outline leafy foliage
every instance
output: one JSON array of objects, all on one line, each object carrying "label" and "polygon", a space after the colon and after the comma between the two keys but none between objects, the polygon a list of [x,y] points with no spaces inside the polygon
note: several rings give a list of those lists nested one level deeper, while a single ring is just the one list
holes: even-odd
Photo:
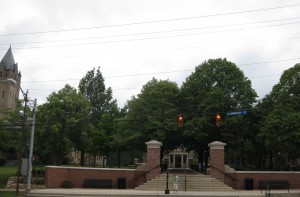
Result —
[{"label": "leafy foliage", "polygon": [[291,158],[299,157],[300,153],[299,151],[300,145],[300,126],[299,122],[300,118],[300,64],[296,64],[295,66],[285,71],[282,75],[279,83],[274,86],[270,94],[267,95],[262,101],[258,107],[262,114],[263,115],[260,132],[260,136],[264,139],[265,146],[269,152],[283,152],[287,156]]},{"label": "leafy foliage", "polygon": [[86,76],[82,78],[79,84],[79,90],[88,101],[90,102],[91,106],[91,122],[95,125],[96,125],[101,122],[102,116],[107,113],[111,113],[113,108],[117,108],[116,100],[113,100],[112,95],[112,89],[110,88],[105,89],[104,79],[100,70],[100,66],[95,72],[95,68],[92,70],[87,72]]},{"label": "leafy foliage", "polygon": [[117,145],[115,140],[114,140],[117,134],[116,125],[113,121],[120,115],[116,100],[113,99],[112,94],[112,88],[106,88],[104,83],[104,79],[100,70],[99,66],[96,71],[94,67],[94,69],[87,72],[87,74],[81,80],[79,86],[79,91],[90,103],[91,108],[90,113],[91,121],[92,125],[93,123],[94,129],[91,134],[91,139],[90,144],[87,152],[95,156],[99,154],[107,155],[115,149]]},{"label": "leafy foliage", "polygon": [[[188,149],[193,150],[197,153],[200,161],[208,158],[203,156],[208,153],[207,144],[215,140],[232,141],[240,141],[239,135],[235,135],[238,132],[237,125],[229,122],[236,121],[243,122],[247,122],[233,118],[226,120],[225,119],[226,112],[252,109],[252,105],[256,100],[257,95],[251,86],[251,82],[245,77],[243,73],[235,64],[230,62],[225,59],[210,59],[195,68],[195,72],[190,75],[183,84],[181,91],[181,97],[184,104],[182,108],[186,117],[186,128],[184,132],[185,140],[185,145]],[[218,112],[222,117],[222,124],[220,128],[216,127],[215,116]],[[231,125],[229,129],[228,124]]]},{"label": "leafy foliage", "polygon": [[72,147],[83,152],[85,146],[89,139],[90,124],[89,123],[89,103],[82,95],[77,93],[77,90],[68,85],[67,85],[61,90],[53,93],[47,98],[47,102],[40,106],[37,113],[38,117],[37,118],[40,124],[37,125],[37,148],[40,152],[40,154],[47,163],[51,163],[59,165],[64,161],[65,157]]},{"label": "leafy foliage", "polygon": [[180,101],[179,96],[180,92],[176,83],[165,80],[158,80],[153,78],[153,79],[143,86],[142,92],[128,102],[128,110],[124,125],[123,126],[125,130],[123,134],[124,138],[127,142],[133,143],[136,147],[140,147],[140,149],[144,149],[144,143],[154,139],[160,141],[164,144],[164,151],[167,152],[180,145],[180,132],[177,126],[177,115],[179,114],[178,107]]}]

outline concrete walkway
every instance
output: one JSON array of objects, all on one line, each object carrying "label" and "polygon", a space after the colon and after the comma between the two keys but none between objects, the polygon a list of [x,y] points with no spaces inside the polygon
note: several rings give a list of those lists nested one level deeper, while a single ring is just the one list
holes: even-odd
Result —
[{"label": "concrete walkway", "polygon": [[[41,197],[45,196],[50,197],[63,197],[74,196],[78,197],[89,196],[103,196],[120,197],[141,196],[145,197],[162,196],[171,196],[184,197],[188,196],[197,197],[197,196],[202,197],[223,197],[221,196],[228,197],[266,197],[264,190],[261,194],[261,190],[237,190],[229,192],[188,192],[180,191],[176,193],[170,190],[170,194],[167,194],[163,191],[144,191],[127,189],[123,190],[117,190],[113,189],[109,190],[101,189],[40,189],[38,190],[32,190],[26,195],[29,197],[37,197],[37,196]],[[282,197],[289,196],[296,197],[300,197],[300,190],[290,190],[290,193],[286,190],[273,190],[271,192],[272,196]]]}]

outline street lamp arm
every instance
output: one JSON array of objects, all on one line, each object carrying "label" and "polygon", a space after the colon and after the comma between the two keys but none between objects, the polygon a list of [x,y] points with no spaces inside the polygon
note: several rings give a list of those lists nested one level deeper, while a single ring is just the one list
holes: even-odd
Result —
[{"label": "street lamp arm", "polygon": [[27,99],[28,89],[25,94],[25,92],[24,92],[19,83],[15,80],[11,78],[8,78],[7,81],[15,84],[19,87],[24,97],[24,99],[28,100]]}]

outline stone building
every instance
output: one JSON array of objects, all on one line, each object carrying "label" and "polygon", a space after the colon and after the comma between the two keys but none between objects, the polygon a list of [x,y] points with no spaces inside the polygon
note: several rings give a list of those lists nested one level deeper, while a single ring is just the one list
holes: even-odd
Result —
[{"label": "stone building", "polygon": [[19,97],[19,86],[9,81],[8,80],[8,79],[12,79],[16,81],[19,85],[21,82],[21,74],[18,69],[18,64],[15,62],[12,51],[10,47],[2,59],[0,63],[0,115],[7,110],[15,109],[16,107],[17,101]]}]

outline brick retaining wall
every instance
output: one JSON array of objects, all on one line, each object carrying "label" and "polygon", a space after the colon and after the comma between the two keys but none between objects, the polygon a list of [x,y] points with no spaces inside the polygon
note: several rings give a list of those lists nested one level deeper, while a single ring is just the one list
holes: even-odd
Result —
[{"label": "brick retaining wall", "polygon": [[83,186],[84,180],[89,179],[105,179],[112,180],[112,184],[113,188],[118,188],[118,178],[126,178],[126,188],[134,188],[142,183],[146,181],[146,176],[145,172],[132,169],[122,169],[100,168],[95,168],[73,167],[46,166],[45,175],[45,184],[47,188],[61,188],[64,181],[67,180],[71,180],[74,188],[82,188]]},{"label": "brick retaining wall", "polygon": [[118,188],[118,178],[126,178],[126,188],[134,188],[145,182],[154,178],[160,174],[160,147],[163,145],[160,142],[153,140],[146,143],[147,147],[147,160],[145,166],[141,166],[137,169],[128,169],[106,168],[94,168],[72,167],[47,166],[45,172],[45,186],[48,188],[61,188],[64,181],[68,180],[72,181],[73,187],[78,188],[82,188],[85,180],[90,179],[97,179],[112,180],[112,188]]},{"label": "brick retaining wall", "polygon": [[235,189],[241,190],[245,189],[245,179],[253,179],[253,185],[254,189],[259,189],[259,181],[264,180],[285,180],[289,181],[292,190],[293,189],[300,189],[300,172],[283,172],[263,171],[236,171],[238,172],[225,173],[225,183]]}]

